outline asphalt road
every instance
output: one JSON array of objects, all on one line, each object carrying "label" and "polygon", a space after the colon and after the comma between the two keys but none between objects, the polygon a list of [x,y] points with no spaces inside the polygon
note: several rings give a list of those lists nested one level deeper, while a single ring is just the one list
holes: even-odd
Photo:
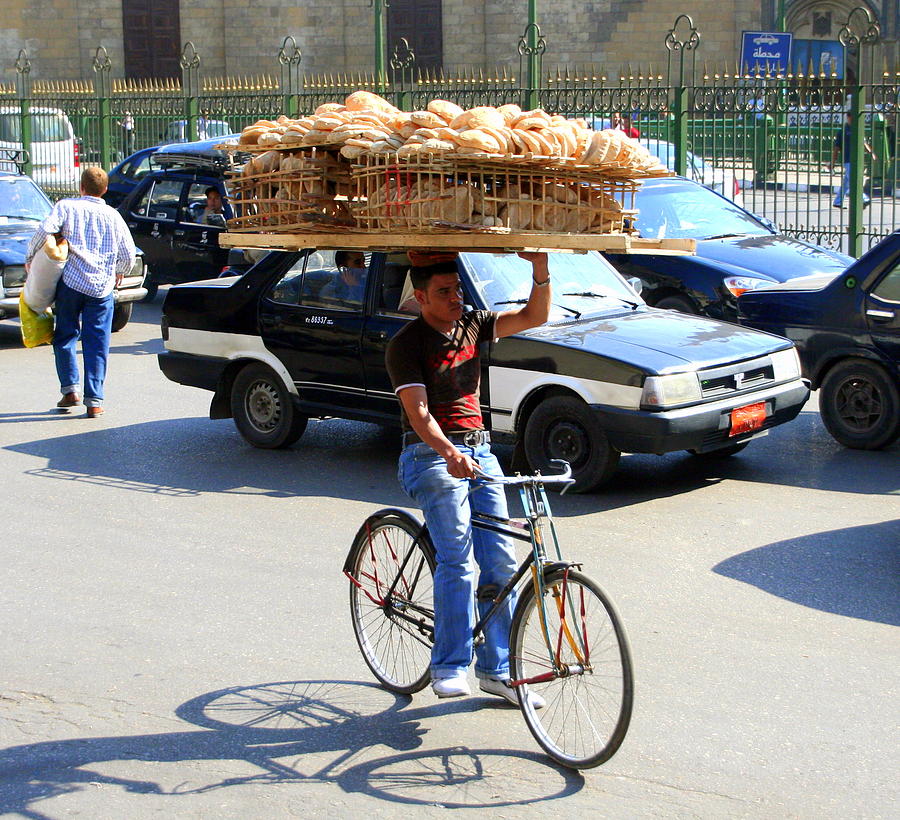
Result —
[{"label": "asphalt road", "polygon": [[598,769],[579,774],[559,768],[543,757],[516,710],[479,696],[440,703],[428,690],[408,700],[377,688],[358,654],[350,626],[342,561],[360,521],[380,506],[408,504],[395,480],[396,437],[373,426],[336,420],[315,423],[290,451],[264,452],[245,446],[230,421],[207,420],[208,394],[167,382],[157,368],[159,299],[114,337],[105,417],[95,420],[52,412],[57,396],[50,348],[22,349],[15,322],[0,322],[0,468],[5,505],[0,606],[0,815],[40,818],[205,817],[223,818],[444,816],[447,807],[504,818],[537,816],[895,818],[900,810],[898,735],[900,611],[900,445],[875,454],[844,450],[826,434],[813,401],[794,423],[777,429],[725,464],[702,463],[684,454],[624,457],[613,487],[603,494],[554,499],[563,543],[614,598],[628,630],[636,668],[636,701],[631,730],[617,756]]}]

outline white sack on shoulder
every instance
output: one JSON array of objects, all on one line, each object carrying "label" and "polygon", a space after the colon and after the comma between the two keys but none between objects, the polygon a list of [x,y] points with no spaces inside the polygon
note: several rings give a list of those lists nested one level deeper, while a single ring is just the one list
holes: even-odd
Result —
[{"label": "white sack on shoulder", "polygon": [[58,244],[53,236],[48,236],[44,246],[35,254],[30,264],[24,287],[24,300],[31,309],[38,313],[42,312],[52,305],[55,299],[56,288],[68,255],[68,244],[64,238]]}]

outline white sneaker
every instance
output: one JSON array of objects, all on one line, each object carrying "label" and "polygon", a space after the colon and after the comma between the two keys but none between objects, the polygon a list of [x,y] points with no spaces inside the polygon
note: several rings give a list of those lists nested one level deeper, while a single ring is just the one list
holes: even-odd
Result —
[{"label": "white sneaker", "polygon": [[466,674],[462,672],[450,677],[433,679],[431,684],[434,692],[439,698],[449,698],[470,695],[471,693]]},{"label": "white sneaker", "polygon": [[[509,679],[488,678],[484,679],[480,679],[479,685],[481,690],[486,693],[504,698],[510,703],[516,706],[519,705],[518,689],[510,686]],[[537,693],[529,691],[528,696],[532,708],[537,709],[542,709],[545,705],[545,700]]]}]

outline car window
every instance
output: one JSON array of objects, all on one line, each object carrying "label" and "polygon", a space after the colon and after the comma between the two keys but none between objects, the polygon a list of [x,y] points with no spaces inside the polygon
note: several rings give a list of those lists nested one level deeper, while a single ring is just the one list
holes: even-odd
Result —
[{"label": "car window", "polygon": [[[212,224],[209,219],[210,214],[218,213],[227,220],[232,214],[230,206],[226,201],[221,199],[221,193],[216,185],[205,182],[194,182],[189,186],[187,206],[184,221],[196,224]],[[211,188],[219,193],[220,210],[207,212],[207,191]]]},{"label": "car window", "polygon": [[182,181],[161,179],[154,182],[136,204],[134,213],[151,219],[165,221],[174,221],[177,216],[182,187]]},{"label": "car window", "polygon": [[0,180],[0,219],[7,218],[22,218],[36,220],[42,220],[51,211],[51,204],[47,199],[28,177]]},{"label": "car window", "polygon": [[150,160],[149,155],[145,155],[138,160],[134,160],[128,164],[124,171],[124,176],[137,180],[143,178],[150,170]]},{"label": "car window", "polygon": [[[585,254],[551,253],[548,258],[553,288],[553,304],[551,308],[551,320],[560,320],[587,314],[621,309],[623,305],[643,304],[642,300],[602,256],[594,251]],[[465,253],[463,259],[475,289],[488,309],[497,311],[514,310],[527,302],[532,288],[531,264],[515,254]]]},{"label": "car window", "polygon": [[731,235],[771,235],[771,231],[752,215],[729,201],[701,186],[674,180],[659,184],[645,184],[638,192],[636,198],[637,216],[634,223],[641,236],[648,238],[687,238],[702,239]]},{"label": "car window", "polygon": [[900,262],[896,266],[885,275],[872,291],[873,295],[883,300],[887,301],[900,303]]},{"label": "car window", "polygon": [[371,261],[371,254],[349,251],[318,250],[303,257],[272,287],[268,298],[281,303],[321,309],[361,310]]},{"label": "car window", "polygon": [[415,314],[419,312],[418,304],[413,295],[413,290],[409,275],[409,271],[411,266],[407,254],[398,252],[386,254],[381,292],[379,296],[378,309],[380,313],[398,313]]},{"label": "car window", "polygon": [[[68,121],[61,113],[31,113],[31,138],[33,142],[42,142],[65,141],[72,139],[72,134]],[[0,140],[4,141],[21,142],[21,122],[18,114],[5,113],[0,116]]]}]

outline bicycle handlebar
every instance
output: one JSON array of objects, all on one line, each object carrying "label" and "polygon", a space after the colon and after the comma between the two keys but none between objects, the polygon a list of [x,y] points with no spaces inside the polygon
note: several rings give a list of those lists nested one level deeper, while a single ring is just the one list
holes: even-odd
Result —
[{"label": "bicycle handlebar", "polygon": [[568,462],[558,459],[552,459],[549,463],[564,472],[547,476],[537,473],[533,475],[499,476],[489,475],[476,466],[475,473],[477,478],[487,482],[508,485],[541,484],[555,484],[559,483],[570,484],[574,483],[571,468]]}]

